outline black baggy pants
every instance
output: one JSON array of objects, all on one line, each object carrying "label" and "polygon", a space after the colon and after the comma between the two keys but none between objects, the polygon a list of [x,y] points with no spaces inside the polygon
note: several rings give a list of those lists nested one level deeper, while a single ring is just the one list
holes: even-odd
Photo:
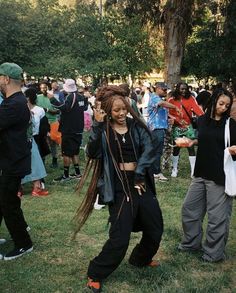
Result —
[{"label": "black baggy pants", "polygon": [[17,194],[21,181],[21,177],[2,175],[4,176],[0,176],[0,224],[3,218],[5,222],[7,228],[14,242],[16,248],[24,248],[32,245],[32,242],[28,233],[26,229],[26,224],[21,207],[21,201]]},{"label": "black baggy pants", "polygon": [[[111,226],[109,233],[109,238],[103,247],[99,255],[90,262],[88,270],[88,276],[93,279],[99,281],[104,279],[110,275],[119,265],[123,259],[128,248],[130,237],[132,231],[142,231],[143,233],[140,243],[134,248],[128,261],[133,265],[141,267],[149,264],[156,253],[159,247],[163,231],[163,222],[162,215],[157,198],[147,185],[147,190],[141,197],[133,187],[133,174],[129,178],[130,185],[132,196],[132,201],[126,202],[128,201],[125,199],[121,212],[118,218],[117,217],[121,204],[125,196],[119,181],[117,179],[115,190],[116,190],[115,197],[116,200],[114,204],[109,207],[110,219]],[[133,213],[131,207],[131,203],[133,207]]]}]

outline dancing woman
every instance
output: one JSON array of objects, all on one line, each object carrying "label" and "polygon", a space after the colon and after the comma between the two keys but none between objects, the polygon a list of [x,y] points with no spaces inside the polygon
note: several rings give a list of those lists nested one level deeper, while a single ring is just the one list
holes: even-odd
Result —
[{"label": "dancing woman", "polygon": [[[158,262],[152,260],[159,247],[163,231],[163,223],[161,211],[157,200],[153,175],[150,168],[155,158],[151,135],[145,124],[138,117],[125,98],[125,91],[117,86],[105,86],[97,91],[97,105],[94,111],[94,120],[87,148],[87,152],[89,159],[82,179],[79,188],[80,191],[90,170],[93,169],[92,177],[84,199],[77,212],[76,218],[77,222],[77,232],[79,231],[93,209],[93,205],[98,194],[102,203],[108,204],[110,217],[109,216],[110,225],[109,238],[103,247],[99,255],[90,262],[88,270],[88,287],[94,292],[101,292],[101,282],[109,276],[119,265],[123,259],[128,248],[131,232],[143,231],[141,242],[133,250],[129,259],[129,263],[137,267],[150,266],[157,266]],[[126,117],[129,112],[133,118]]]}]

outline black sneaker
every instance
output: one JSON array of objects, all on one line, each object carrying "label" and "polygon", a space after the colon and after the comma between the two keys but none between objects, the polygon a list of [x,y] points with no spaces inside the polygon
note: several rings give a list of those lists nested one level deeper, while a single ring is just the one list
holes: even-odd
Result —
[{"label": "black sneaker", "polygon": [[82,175],[81,174],[77,174],[73,173],[75,174],[71,174],[68,176],[72,179],[81,179]]},{"label": "black sneaker", "polygon": [[33,251],[33,246],[29,246],[31,247],[21,248],[16,248],[5,255],[3,259],[6,260],[12,260],[22,256],[25,254],[29,253]]},{"label": "black sneaker", "polygon": [[63,183],[61,182],[66,182],[70,180],[72,178],[68,177],[64,176],[66,175],[62,175],[58,177],[54,179],[53,178],[53,182],[57,183],[59,182]]}]

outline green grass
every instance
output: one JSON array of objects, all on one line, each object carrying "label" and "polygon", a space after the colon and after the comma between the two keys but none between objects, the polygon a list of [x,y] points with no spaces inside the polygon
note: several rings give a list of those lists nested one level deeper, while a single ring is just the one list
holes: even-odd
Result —
[{"label": "green grass", "polygon": [[[87,292],[86,285],[86,273],[89,261],[99,253],[107,237],[108,230],[106,226],[108,215],[107,208],[100,211],[94,210],[92,215],[74,241],[72,239],[73,226],[71,221],[81,199],[74,191],[75,181],[64,184],[53,184],[52,179],[60,174],[61,170],[54,171],[48,167],[47,186],[50,192],[49,197],[39,198],[30,198],[30,184],[25,187],[26,194],[22,202],[22,206],[27,221],[31,228],[31,235],[34,242],[34,252],[14,261],[0,261],[0,292],[7,293],[74,293]],[[236,224],[235,207],[232,216],[230,235],[227,247],[227,254],[230,259],[223,263],[213,264],[202,263],[199,259],[199,254],[178,253],[176,249],[177,245],[181,239],[182,232],[181,227],[181,206],[189,184],[189,162],[185,151],[183,151],[180,163],[179,178],[170,179],[168,183],[157,183],[156,187],[159,201],[163,212],[165,230],[160,249],[156,257],[162,263],[158,269],[149,268],[137,269],[128,264],[127,259],[134,245],[139,241],[141,234],[137,233],[132,234],[129,248],[125,258],[117,270],[103,284],[103,293],[149,293],[153,292],[172,293],[209,293],[221,292],[225,293],[236,292],[236,237],[235,228]],[[12,240],[0,247],[2,254],[10,250],[13,245]],[[0,236],[9,239],[8,233],[3,223]]]}]

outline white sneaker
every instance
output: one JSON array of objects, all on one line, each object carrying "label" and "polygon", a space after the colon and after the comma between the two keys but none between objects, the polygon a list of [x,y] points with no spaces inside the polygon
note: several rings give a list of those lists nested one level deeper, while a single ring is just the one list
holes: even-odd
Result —
[{"label": "white sneaker", "polygon": [[6,239],[0,239],[0,244],[4,244],[6,241]]},{"label": "white sneaker", "polygon": [[168,181],[168,178],[167,178],[161,173],[157,174],[154,174],[154,178],[160,181],[164,181],[162,182]]},{"label": "white sneaker", "polygon": [[45,189],[45,185],[44,182],[41,182],[41,189],[44,190]]},{"label": "white sneaker", "polygon": [[95,203],[94,205],[94,209],[99,210],[100,210],[106,206],[104,205],[103,205]]},{"label": "white sneaker", "polygon": [[4,259],[3,258],[3,255],[1,253],[0,255],[0,260]]},{"label": "white sneaker", "polygon": [[172,177],[176,178],[178,173],[178,170],[176,169],[172,169],[171,177]]}]

